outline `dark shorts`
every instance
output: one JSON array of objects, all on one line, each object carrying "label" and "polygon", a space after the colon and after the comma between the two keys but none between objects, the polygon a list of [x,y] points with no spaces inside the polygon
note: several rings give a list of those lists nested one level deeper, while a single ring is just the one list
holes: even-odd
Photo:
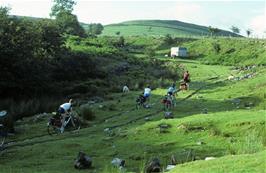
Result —
[{"label": "dark shorts", "polygon": [[173,92],[169,92],[166,94],[168,94],[172,96],[173,94]]},{"label": "dark shorts", "polygon": [[184,82],[189,83],[190,81],[190,79],[186,79],[185,77]]},{"label": "dark shorts", "polygon": [[59,107],[58,112],[58,113],[63,114],[66,112],[62,107]]}]

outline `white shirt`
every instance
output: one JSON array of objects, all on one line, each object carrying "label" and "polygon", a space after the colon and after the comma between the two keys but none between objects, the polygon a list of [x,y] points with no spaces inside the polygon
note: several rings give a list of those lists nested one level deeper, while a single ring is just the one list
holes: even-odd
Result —
[{"label": "white shirt", "polygon": [[173,92],[171,93],[175,92],[176,89],[175,88],[171,86],[170,88],[169,86],[168,92]]},{"label": "white shirt", "polygon": [[144,90],[144,94],[150,94],[151,93],[151,89],[149,88],[145,88]]},{"label": "white shirt", "polygon": [[69,111],[71,108],[71,103],[65,103],[59,106],[65,110],[65,111]]},{"label": "white shirt", "polygon": [[123,87],[123,92],[128,92],[129,90],[130,89],[126,86]]}]

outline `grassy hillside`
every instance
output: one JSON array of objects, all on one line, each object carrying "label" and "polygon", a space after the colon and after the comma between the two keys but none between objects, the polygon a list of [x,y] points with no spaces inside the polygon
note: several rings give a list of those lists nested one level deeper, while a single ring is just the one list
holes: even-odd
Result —
[{"label": "grassy hillside", "polygon": [[265,171],[265,159],[266,151],[265,151],[253,154],[246,154],[235,156],[230,156],[222,157],[218,159],[207,161],[200,161],[187,164],[181,165],[174,169],[171,173],[207,173],[220,172],[241,173],[259,172],[264,173]]},{"label": "grassy hillside", "polygon": [[[117,32],[120,32],[120,35],[127,36],[137,36],[135,35],[142,36],[163,36],[167,34],[169,34],[173,36],[198,36],[209,35],[208,27],[192,24],[179,21],[171,20],[138,20],[134,21],[129,21],[116,24],[106,25],[104,28],[103,35],[116,35]],[[225,36],[240,36],[231,32],[222,30],[216,35]]]},{"label": "grassy hillside", "polygon": [[[174,119],[167,120],[163,119],[163,113],[160,101],[166,92],[166,88],[158,88],[152,91],[152,96],[150,101],[151,109],[134,110],[135,99],[140,91],[132,92],[125,96],[120,93],[114,94],[109,94],[105,101],[86,105],[96,114],[96,119],[90,122],[77,133],[67,132],[61,135],[52,136],[46,135],[46,122],[50,114],[45,115],[39,118],[31,117],[17,123],[16,129],[21,132],[9,140],[15,140],[15,143],[10,143],[8,148],[1,153],[1,163],[0,168],[3,173],[8,172],[16,173],[51,172],[56,173],[63,172],[86,172],[115,173],[120,171],[112,167],[110,163],[113,158],[118,157],[126,160],[126,172],[141,173],[146,162],[153,157],[158,157],[161,161],[164,168],[169,164],[172,154],[177,158],[179,164],[173,172],[210,172],[214,173],[229,172],[244,172],[255,173],[264,171],[264,161],[266,141],[265,136],[265,92],[264,88],[266,84],[264,79],[266,72],[264,68],[256,68],[256,74],[253,78],[240,81],[229,81],[225,80],[230,73],[241,73],[237,71],[231,71],[230,67],[203,65],[196,61],[180,60],[170,60],[177,64],[181,64],[191,71],[191,89],[186,92],[179,92],[177,98],[178,105],[171,110],[174,115]],[[78,171],[73,168],[73,160],[81,149],[93,158],[93,168],[89,170]],[[216,157],[216,160],[204,161],[205,157]],[[220,76],[211,80],[205,79]],[[208,113],[201,113],[207,109]],[[185,164],[193,160],[197,161]]]},{"label": "grassy hillside", "polygon": [[191,42],[184,43],[183,46],[187,47],[189,51],[190,56],[194,57],[199,58],[202,62],[212,64],[236,65],[243,65],[262,64],[266,65],[266,40],[247,39],[227,38],[211,38],[209,39],[201,39]]}]

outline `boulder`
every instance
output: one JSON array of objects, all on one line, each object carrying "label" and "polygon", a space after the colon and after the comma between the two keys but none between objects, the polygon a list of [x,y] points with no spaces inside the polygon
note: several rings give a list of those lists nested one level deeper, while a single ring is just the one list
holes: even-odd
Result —
[{"label": "boulder", "polygon": [[205,158],[206,162],[208,160],[212,160],[217,158],[214,157],[207,157]]},{"label": "boulder", "polygon": [[164,114],[164,118],[167,119],[173,119],[174,118],[172,112],[165,112]]},{"label": "boulder", "polygon": [[161,166],[160,161],[158,158],[154,158],[150,161],[149,161],[145,168],[145,173],[150,173],[161,172],[162,170]]},{"label": "boulder", "polygon": [[176,167],[176,165],[167,165],[166,170],[167,171],[169,171]]},{"label": "boulder", "polygon": [[121,169],[125,167],[125,160],[123,159],[118,158],[114,158],[111,162],[111,163],[113,166],[118,168]]},{"label": "boulder", "polygon": [[92,164],[92,159],[83,152],[81,150],[78,154],[77,158],[74,163],[74,167],[77,169],[86,169],[91,168]]}]

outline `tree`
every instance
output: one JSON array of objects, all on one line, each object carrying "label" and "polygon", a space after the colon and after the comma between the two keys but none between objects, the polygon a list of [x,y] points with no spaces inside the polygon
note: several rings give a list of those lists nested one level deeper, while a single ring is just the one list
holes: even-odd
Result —
[{"label": "tree", "polygon": [[175,44],[175,39],[172,38],[170,34],[167,34],[164,39],[164,42],[168,44],[169,45],[173,44],[174,42]]},{"label": "tree", "polygon": [[234,33],[239,34],[240,33],[240,29],[239,28],[235,26],[231,26],[230,30]]},{"label": "tree", "polygon": [[100,35],[102,32],[104,28],[102,24],[98,23],[91,23],[93,24],[89,24],[88,29],[88,34],[93,36],[98,35]]},{"label": "tree", "polygon": [[79,23],[76,15],[72,14],[73,8],[73,6],[77,3],[73,0],[54,0],[54,4],[52,7],[50,16],[56,18],[56,21],[64,33],[75,35],[79,36],[84,37],[86,36],[84,28],[81,27]]},{"label": "tree", "polygon": [[73,0],[52,0],[54,1],[54,5],[52,7],[50,15],[52,17],[56,17],[59,13],[63,11],[68,13],[72,13],[73,9],[73,6],[77,3]]},{"label": "tree", "polygon": [[211,36],[215,35],[219,32],[221,31],[217,28],[215,28],[210,26],[209,25],[208,30]]},{"label": "tree", "polygon": [[123,36],[120,36],[118,40],[118,46],[120,47],[124,47],[125,45],[125,40]]},{"label": "tree", "polygon": [[145,53],[144,51],[145,55],[146,55],[151,58],[155,56],[156,54],[155,55],[155,51],[152,47],[148,47],[145,49]]},{"label": "tree", "polygon": [[251,35],[252,31],[251,29],[247,29],[246,32],[247,36],[249,37]]},{"label": "tree", "polygon": [[62,30],[62,32],[69,34],[76,35],[81,37],[85,37],[86,35],[84,28],[82,27],[78,21],[77,16],[70,13],[66,11],[61,11],[61,12],[57,14],[56,19],[57,24],[59,25]]}]

